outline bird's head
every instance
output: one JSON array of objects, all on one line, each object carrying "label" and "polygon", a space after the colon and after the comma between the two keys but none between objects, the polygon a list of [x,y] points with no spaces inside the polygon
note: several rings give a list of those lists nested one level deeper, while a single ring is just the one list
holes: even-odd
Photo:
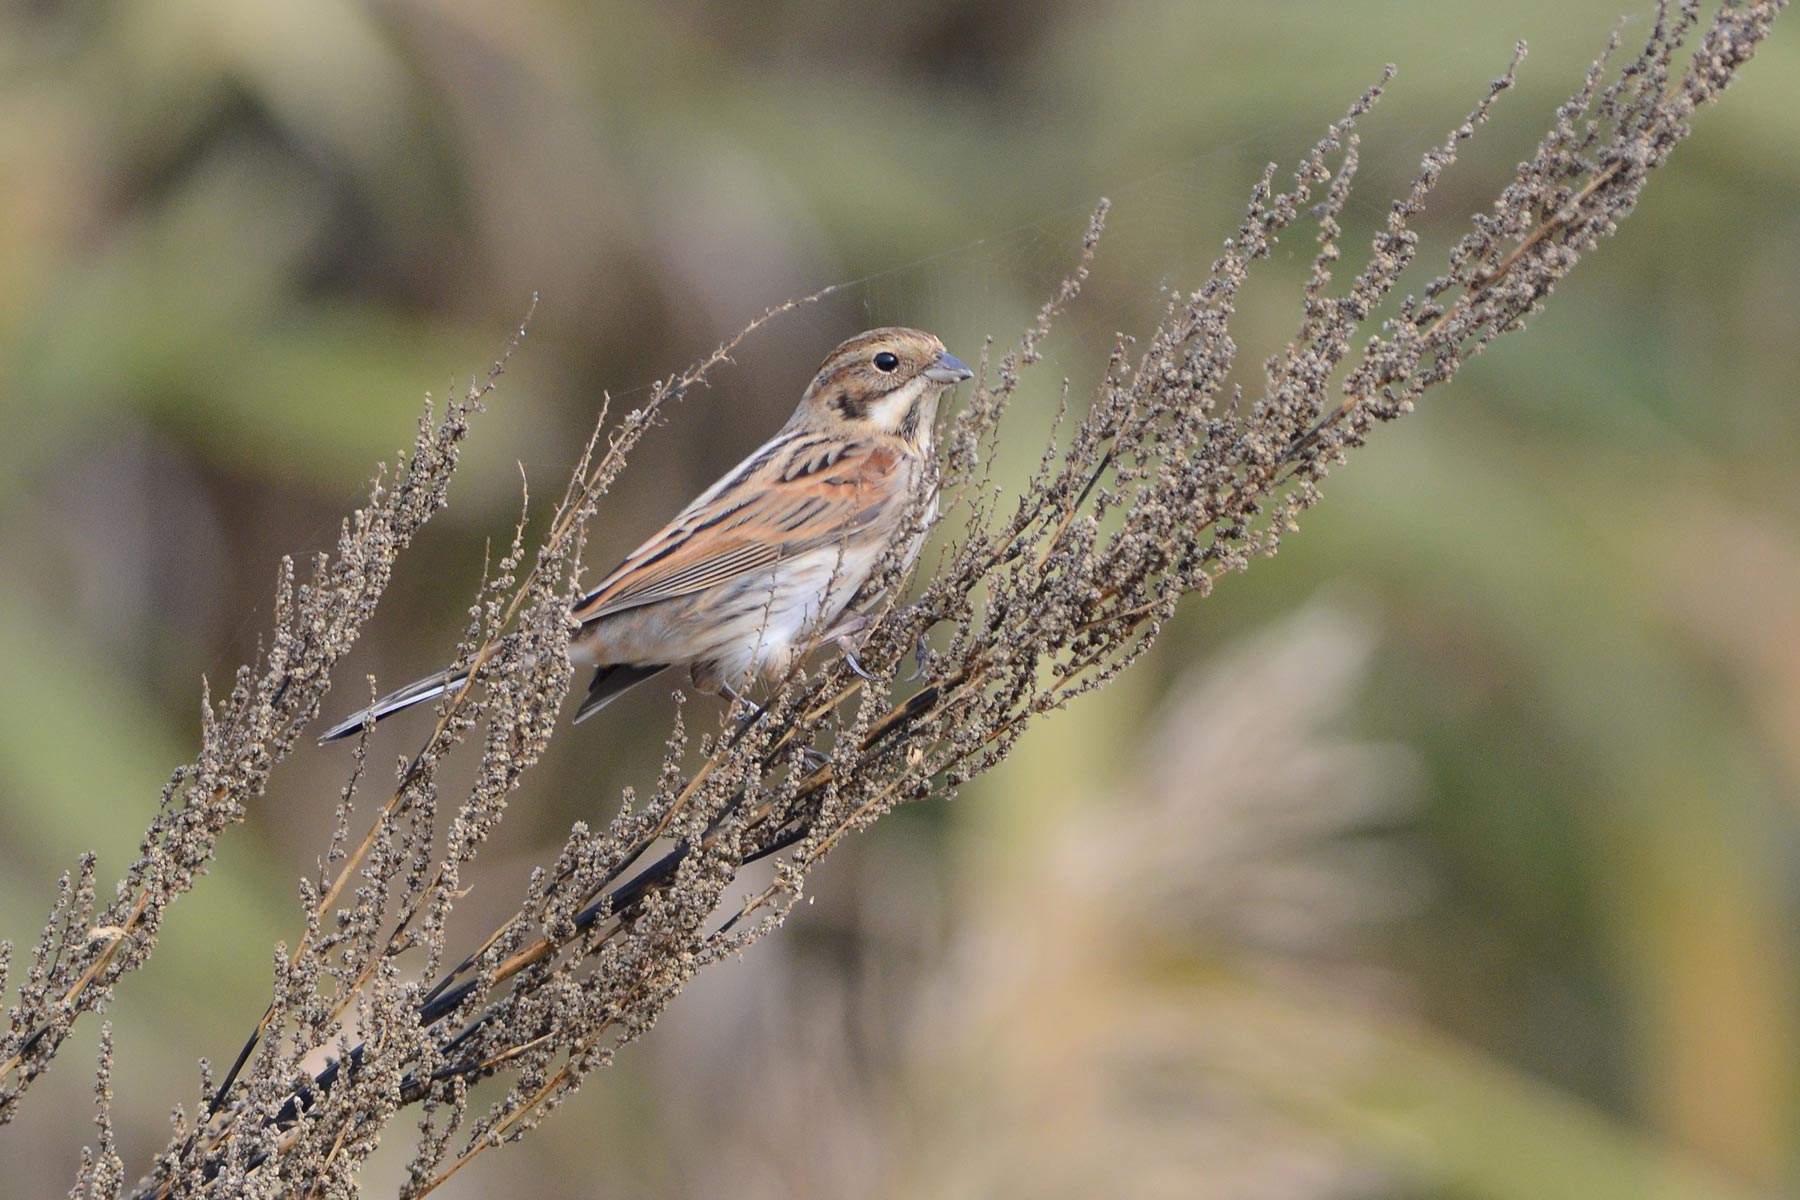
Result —
[{"label": "bird's head", "polygon": [[948,352],[936,336],[916,329],[887,327],[865,332],[843,342],[828,355],[811,381],[789,426],[899,436],[922,446],[929,444],[939,398],[952,386],[973,376],[969,368]]}]

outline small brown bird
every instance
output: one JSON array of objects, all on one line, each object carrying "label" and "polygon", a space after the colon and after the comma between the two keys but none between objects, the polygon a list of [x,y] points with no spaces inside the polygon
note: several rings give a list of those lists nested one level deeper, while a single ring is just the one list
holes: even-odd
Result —
[{"label": "small brown bird", "polygon": [[[672,667],[687,667],[697,689],[734,698],[749,684],[781,677],[799,654],[823,642],[845,640],[862,626],[860,612],[878,598],[869,585],[885,553],[913,529],[908,513],[929,475],[937,407],[944,392],[973,374],[932,335],[911,328],[874,329],[843,342],[825,359],[786,426],[632,553],[576,606],[572,659],[597,668],[575,720],[582,721],[634,685]],[[322,742],[348,736],[366,723],[461,688],[467,673],[446,670],[400,689],[325,732]],[[915,535],[905,554],[916,557],[921,539]]]}]

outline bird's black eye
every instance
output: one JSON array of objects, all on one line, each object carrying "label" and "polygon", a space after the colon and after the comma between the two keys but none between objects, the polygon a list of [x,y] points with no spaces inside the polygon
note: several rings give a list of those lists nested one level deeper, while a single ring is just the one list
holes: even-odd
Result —
[{"label": "bird's black eye", "polygon": [[882,351],[875,355],[873,362],[878,369],[884,372],[891,372],[897,369],[899,361],[894,352]]}]

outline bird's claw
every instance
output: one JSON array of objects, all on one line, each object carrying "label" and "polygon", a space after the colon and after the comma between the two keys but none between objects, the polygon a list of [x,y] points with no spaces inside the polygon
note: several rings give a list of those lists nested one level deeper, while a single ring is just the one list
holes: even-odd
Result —
[{"label": "bird's claw", "polygon": [[921,632],[918,636],[913,651],[915,663],[913,670],[904,677],[904,682],[910,683],[916,681],[924,675],[926,668],[926,657],[929,651],[928,641],[925,633]]},{"label": "bird's claw", "polygon": [[856,644],[850,639],[849,635],[842,635],[836,639],[836,643],[844,658],[846,664],[853,674],[868,682],[876,682],[875,677],[863,667],[856,653]]},{"label": "bird's claw", "polygon": [[840,651],[849,670],[862,680],[873,683],[880,681],[862,664],[858,653],[874,621],[868,613],[859,613],[844,619],[827,633],[826,638]]}]

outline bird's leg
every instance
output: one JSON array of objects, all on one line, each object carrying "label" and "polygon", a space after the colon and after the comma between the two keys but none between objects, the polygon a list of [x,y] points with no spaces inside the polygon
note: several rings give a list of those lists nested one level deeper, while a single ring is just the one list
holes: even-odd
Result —
[{"label": "bird's leg", "polygon": [[746,706],[749,711],[741,721],[735,736],[741,738],[753,726],[768,715],[766,708],[739,692],[727,683],[721,682],[717,689],[717,694],[726,699],[729,705],[735,708],[740,703]]}]

